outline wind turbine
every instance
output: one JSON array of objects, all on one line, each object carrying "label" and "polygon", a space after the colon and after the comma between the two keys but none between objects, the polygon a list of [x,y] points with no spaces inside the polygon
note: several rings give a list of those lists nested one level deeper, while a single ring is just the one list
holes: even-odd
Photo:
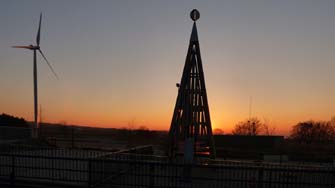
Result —
[{"label": "wind turbine", "polygon": [[37,138],[38,137],[37,133],[38,123],[38,97],[37,78],[37,66],[36,51],[38,51],[40,53],[47,64],[57,79],[58,79],[58,77],[56,73],[47,59],[42,51],[40,47],[40,34],[42,17],[42,13],[40,14],[39,25],[36,40],[36,45],[22,46],[11,46],[14,48],[19,48],[28,49],[33,51],[33,71],[34,91],[34,125],[32,129],[32,136],[33,138]]}]

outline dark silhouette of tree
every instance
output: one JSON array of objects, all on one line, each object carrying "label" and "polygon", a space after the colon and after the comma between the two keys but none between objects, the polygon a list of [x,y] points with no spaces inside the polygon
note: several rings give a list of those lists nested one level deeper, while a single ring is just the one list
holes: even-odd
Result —
[{"label": "dark silhouette of tree", "polygon": [[268,136],[273,135],[274,135],[276,128],[275,126],[271,126],[271,124],[270,124],[268,119],[264,118],[264,123],[262,123],[263,130],[263,134]]},{"label": "dark silhouette of tree", "polygon": [[221,129],[218,128],[214,129],[214,132],[213,130],[214,134],[219,135],[223,135],[224,133],[225,132]]},{"label": "dark silhouette of tree", "polygon": [[333,126],[332,125],[331,121],[327,122],[323,121],[304,121],[306,122],[301,122],[294,126],[291,131],[290,138],[304,143],[317,143],[330,141],[335,139],[335,127]]},{"label": "dark silhouette of tree", "polygon": [[139,131],[149,131],[149,130],[146,126],[142,125],[138,127],[140,128],[136,129]]},{"label": "dark silhouette of tree", "polygon": [[331,126],[335,127],[335,116],[333,116],[330,121],[331,122],[329,122]]},{"label": "dark silhouette of tree", "polygon": [[150,135],[150,131],[151,132],[146,126],[142,125],[138,127],[139,128],[133,131],[138,135]]},{"label": "dark silhouette of tree", "polygon": [[254,117],[249,119],[248,119],[244,121],[240,122],[237,124],[232,132],[232,134],[237,135],[250,135],[255,136],[260,134],[263,130],[264,126],[258,118]]},{"label": "dark silhouette of tree", "polygon": [[4,113],[0,115],[0,126],[5,126],[20,127],[24,127],[24,128],[28,127],[28,125],[24,118],[21,118],[13,116],[12,116]]}]

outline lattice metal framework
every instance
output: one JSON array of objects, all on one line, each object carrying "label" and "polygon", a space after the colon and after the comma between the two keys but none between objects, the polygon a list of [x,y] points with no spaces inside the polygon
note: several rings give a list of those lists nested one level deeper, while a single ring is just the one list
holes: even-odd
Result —
[{"label": "lattice metal framework", "polygon": [[191,152],[194,157],[201,155],[202,156],[208,156],[212,158],[216,157],[214,141],[212,134],[211,122],[206,91],[204,74],[203,69],[197,32],[196,21],[200,16],[199,12],[193,12],[197,10],[193,10],[191,13],[191,17],[194,22],[184,68],[181,82],[177,84],[178,90],[178,94],[172,120],[169,133],[169,156],[173,158],[179,155],[185,155],[185,151],[190,150],[185,148],[191,143]]}]

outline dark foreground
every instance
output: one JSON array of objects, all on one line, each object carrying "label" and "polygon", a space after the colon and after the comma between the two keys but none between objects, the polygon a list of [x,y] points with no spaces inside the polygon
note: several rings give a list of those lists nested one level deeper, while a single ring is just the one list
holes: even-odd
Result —
[{"label": "dark foreground", "polygon": [[335,169],[331,166],[310,165],[281,164],[258,162],[248,162],[220,160],[213,161],[208,159],[199,160],[196,164],[187,164],[180,162],[172,162],[163,156],[144,155],[139,153],[147,153],[145,148],[134,153],[120,152],[96,152],[84,150],[42,150],[0,153],[0,187],[118,187],[122,188],[139,187],[160,187],[164,188],[177,187],[189,188],[226,187],[244,187],[248,188],[285,187],[311,187],[315,188],[324,187],[335,187]]}]

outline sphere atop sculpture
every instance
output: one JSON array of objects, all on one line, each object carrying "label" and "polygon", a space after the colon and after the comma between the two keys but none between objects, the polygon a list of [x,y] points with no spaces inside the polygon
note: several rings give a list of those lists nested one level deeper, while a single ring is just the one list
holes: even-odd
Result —
[{"label": "sphere atop sculpture", "polygon": [[198,20],[200,18],[200,14],[198,10],[197,9],[193,9],[190,14],[191,19],[194,21]]}]

